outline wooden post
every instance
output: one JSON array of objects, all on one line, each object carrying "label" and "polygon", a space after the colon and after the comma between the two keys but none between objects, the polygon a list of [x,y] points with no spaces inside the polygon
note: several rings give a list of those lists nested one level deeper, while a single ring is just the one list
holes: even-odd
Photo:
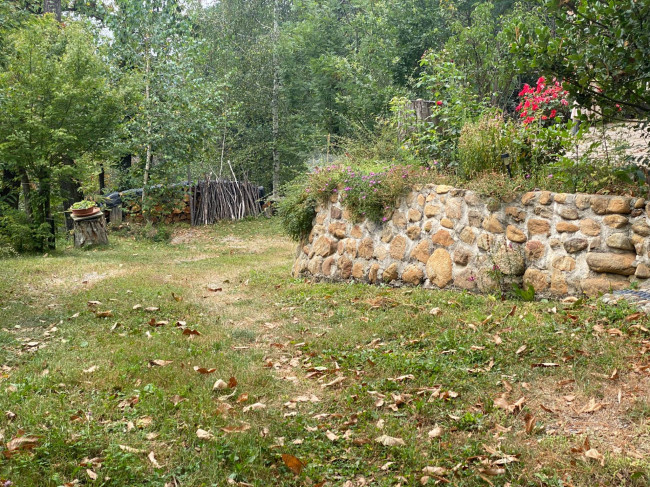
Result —
[{"label": "wooden post", "polygon": [[108,245],[108,238],[106,230],[106,223],[103,213],[100,212],[89,217],[73,217],[74,223],[74,245],[76,248],[85,247],[96,245]]}]

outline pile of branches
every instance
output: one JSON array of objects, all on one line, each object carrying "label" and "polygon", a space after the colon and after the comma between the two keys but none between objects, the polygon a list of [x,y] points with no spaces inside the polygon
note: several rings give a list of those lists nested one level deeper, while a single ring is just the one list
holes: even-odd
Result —
[{"label": "pile of branches", "polygon": [[192,225],[208,225],[224,219],[238,220],[250,216],[256,216],[261,213],[260,194],[259,187],[247,181],[211,180],[209,178],[203,181],[199,181],[193,186],[190,201],[192,208]]}]

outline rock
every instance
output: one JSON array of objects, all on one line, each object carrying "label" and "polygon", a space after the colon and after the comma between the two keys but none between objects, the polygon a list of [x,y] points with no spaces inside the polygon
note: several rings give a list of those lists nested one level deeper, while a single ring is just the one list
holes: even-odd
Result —
[{"label": "rock", "polygon": [[472,290],[476,288],[477,284],[477,279],[472,269],[468,268],[457,272],[453,280],[453,285],[459,288],[468,290]]},{"label": "rock", "polygon": [[480,212],[476,210],[472,210],[468,212],[468,222],[470,226],[475,227],[479,227],[483,219],[481,212]]},{"label": "rock", "polygon": [[496,215],[493,214],[483,220],[482,227],[486,230],[490,232],[499,234],[504,233],[504,229],[503,225]]},{"label": "rock", "polygon": [[551,238],[548,243],[548,244],[551,248],[555,249],[559,248],[562,244],[561,240],[560,240],[556,238]]},{"label": "rock", "polygon": [[462,205],[461,200],[456,198],[448,200],[445,206],[445,213],[448,219],[460,219],[462,215]]},{"label": "rock", "polygon": [[425,203],[425,199],[424,195],[420,194],[418,194],[417,198],[417,202],[418,206],[423,207]]},{"label": "rock", "polygon": [[550,235],[550,224],[547,220],[533,219],[528,220],[528,230],[530,235],[536,235],[541,234]]},{"label": "rock", "polygon": [[358,225],[354,225],[351,230],[350,232],[350,236],[357,239],[361,238],[363,234],[362,228]]},{"label": "rock", "polygon": [[574,238],[568,240],[564,242],[564,247],[567,253],[576,253],[581,251],[587,249],[589,243],[586,239],[580,238]]},{"label": "rock", "polygon": [[375,263],[371,265],[368,275],[368,278],[369,282],[375,284],[378,280],[378,272],[380,268],[379,264]]},{"label": "rock", "polygon": [[589,195],[581,194],[577,194],[575,199],[575,203],[578,209],[583,210],[589,208],[590,204],[590,197]]},{"label": "rock", "polygon": [[330,217],[333,219],[340,219],[342,216],[342,210],[338,207],[334,206],[331,206],[330,213]]},{"label": "rock", "polygon": [[432,283],[441,288],[446,287],[452,279],[452,262],[451,257],[448,251],[444,249],[440,248],[436,249],[427,262],[426,267],[427,276]]},{"label": "rock", "polygon": [[366,259],[371,259],[374,253],[374,249],[373,240],[369,237],[365,237],[360,243],[358,249],[358,253],[359,257]]},{"label": "rock", "polygon": [[447,230],[440,230],[432,236],[432,242],[436,245],[440,245],[446,247],[451,246],[454,242]]},{"label": "rock", "polygon": [[554,271],[551,276],[551,282],[550,289],[551,293],[558,295],[563,295],[568,292],[568,288],[565,276],[560,272]]},{"label": "rock", "polygon": [[578,226],[574,224],[562,221],[556,224],[556,231],[559,233],[573,233],[579,230]]},{"label": "rock", "polygon": [[430,204],[425,206],[424,213],[425,211],[425,216],[429,218],[437,215],[441,213],[442,208],[440,205],[436,205]]},{"label": "rock", "polygon": [[453,259],[456,264],[463,266],[467,265],[472,256],[472,252],[470,250],[463,248],[457,248],[454,253]]},{"label": "rock", "polygon": [[587,263],[590,269],[596,272],[616,274],[628,276],[635,273],[636,267],[635,263],[636,255],[632,253],[621,254],[607,253],[599,253],[591,252],[587,254]]},{"label": "rock", "polygon": [[389,252],[388,251],[387,247],[383,245],[377,245],[379,246],[375,246],[374,252],[374,256],[377,260],[382,261],[387,257]]},{"label": "rock", "polygon": [[484,233],[479,236],[477,243],[477,246],[481,249],[487,251],[489,251],[494,243],[495,239],[493,236],[487,233]]},{"label": "rock", "polygon": [[454,225],[453,221],[446,217],[441,219],[441,226],[445,227],[446,228],[451,229],[455,226]]},{"label": "rock", "polygon": [[553,261],[552,265],[555,269],[568,272],[573,271],[576,267],[576,261],[572,258],[568,256],[557,256]]},{"label": "rock", "polygon": [[423,230],[426,232],[430,232],[433,227],[434,220],[428,220],[424,223],[423,228]]},{"label": "rock", "polygon": [[342,222],[333,222],[335,223],[331,223],[328,227],[328,231],[329,233],[337,238],[341,239],[345,237],[346,235],[346,223]]},{"label": "rock", "polygon": [[632,231],[637,234],[646,237],[650,236],[650,226],[646,223],[642,221],[638,221],[632,225]]},{"label": "rock", "polygon": [[337,263],[336,259],[332,256],[330,256],[325,259],[322,264],[322,272],[324,276],[329,277],[331,276],[333,266]]},{"label": "rock", "polygon": [[315,225],[312,229],[310,233],[308,241],[311,243],[315,240],[315,238],[324,233],[325,233],[325,229],[323,225]]},{"label": "rock", "polygon": [[597,214],[602,215],[607,213],[607,209],[609,202],[607,197],[601,196],[593,196],[590,200],[591,208],[593,212]]},{"label": "rock", "polygon": [[498,266],[501,273],[507,276],[520,276],[524,274],[525,269],[524,258],[522,254],[519,250],[506,245],[501,245],[492,256],[494,265]]},{"label": "rock", "polygon": [[382,274],[382,280],[387,283],[388,283],[397,279],[398,277],[398,268],[397,263],[392,263],[386,268]]},{"label": "rock", "polygon": [[526,220],[526,212],[523,211],[516,207],[512,206],[505,208],[505,212],[508,216],[512,217],[515,221],[520,223]]},{"label": "rock", "polygon": [[319,256],[315,256],[309,261],[308,266],[307,268],[312,275],[316,275],[321,274],[321,270],[323,261],[323,257]]},{"label": "rock", "polygon": [[422,213],[418,210],[414,208],[410,208],[408,211],[408,220],[412,222],[416,222],[421,220],[422,216]]},{"label": "rock", "polygon": [[543,205],[548,205],[553,201],[552,194],[550,191],[541,191],[539,197],[539,203]]},{"label": "rock", "polygon": [[469,227],[465,227],[461,232],[459,237],[461,241],[462,241],[468,244],[473,244],[476,238],[474,231]]},{"label": "rock", "polygon": [[393,233],[391,229],[387,226],[385,226],[382,231],[381,237],[381,241],[385,243],[389,243],[392,239],[393,237]]},{"label": "rock", "polygon": [[530,241],[526,243],[525,250],[525,254],[526,260],[533,261],[538,260],[544,256],[545,252],[545,247],[543,243],[538,241]]},{"label": "rock", "polygon": [[426,263],[430,256],[430,242],[427,240],[423,240],[417,244],[412,250],[410,256],[411,259],[421,261],[419,262]]},{"label": "rock", "polygon": [[531,268],[527,268],[525,272],[523,278],[523,282],[525,287],[532,285],[537,293],[545,291],[549,286],[549,282],[550,280],[548,275],[546,272]]},{"label": "rock", "polygon": [[336,244],[326,236],[321,236],[313,243],[312,250],[313,254],[318,256],[325,257],[329,256],[336,252]]},{"label": "rock", "polygon": [[650,268],[647,264],[643,263],[639,263],[636,269],[635,276],[641,279],[646,279],[650,278]]},{"label": "rock", "polygon": [[467,192],[464,197],[464,199],[467,205],[472,206],[477,206],[481,204],[481,201],[479,197],[476,193],[472,192]]},{"label": "rock", "polygon": [[340,273],[340,277],[343,279],[348,279],[351,275],[352,271],[353,263],[347,256],[342,256],[338,259],[337,266]]},{"label": "rock", "polygon": [[575,220],[579,218],[579,215],[577,209],[569,207],[562,207],[559,211],[559,215],[563,218],[567,220]]},{"label": "rock", "polygon": [[420,237],[421,231],[421,229],[417,226],[414,225],[409,227],[406,231],[407,236],[412,240],[416,240]]},{"label": "rock", "polygon": [[345,244],[345,253],[349,255],[353,258],[356,258],[357,254],[357,241],[354,239],[349,238],[344,240]]},{"label": "rock", "polygon": [[437,194],[444,194],[448,193],[451,189],[454,189],[450,186],[444,185],[440,185],[436,186],[435,190]]},{"label": "rock", "polygon": [[603,218],[603,222],[608,226],[612,228],[616,228],[619,229],[625,227],[629,222],[628,218],[620,215],[608,215]]},{"label": "rock", "polygon": [[325,213],[319,212],[316,217],[316,222],[318,225],[322,225],[324,222],[327,216]]},{"label": "rock", "polygon": [[513,225],[508,225],[506,231],[506,235],[508,239],[512,241],[517,243],[521,243],[526,242],[527,238],[523,231]]},{"label": "rock", "polygon": [[609,201],[607,207],[607,213],[611,213],[628,214],[631,212],[630,201],[628,198],[620,197],[612,197]]},{"label": "rock", "polygon": [[352,268],[352,277],[359,280],[363,279],[365,276],[365,264],[362,262],[355,262]]},{"label": "rock", "polygon": [[305,257],[301,257],[297,259],[296,260],[292,268],[292,276],[295,277],[299,277],[304,274],[304,273],[307,269],[309,260]]},{"label": "rock", "polygon": [[522,196],[521,201],[523,205],[527,205],[534,201],[537,195],[535,192],[527,192]]},{"label": "rock", "polygon": [[405,228],[407,223],[405,215],[401,212],[397,211],[395,211],[393,215],[392,220],[393,224],[398,228]]},{"label": "rock", "polygon": [[601,231],[601,227],[599,223],[592,219],[587,218],[580,222],[580,229],[583,234],[591,236],[596,236],[600,235]]},{"label": "rock", "polygon": [[606,238],[606,243],[608,247],[624,250],[634,250],[634,247],[630,239],[626,233],[615,233]]},{"label": "rock", "polygon": [[554,201],[557,203],[563,204],[566,203],[568,194],[564,193],[558,193],[554,195]]},{"label": "rock", "polygon": [[580,285],[584,293],[590,296],[596,296],[596,295],[626,288],[630,284],[627,279],[616,276],[601,277],[590,278],[580,281]]},{"label": "rock", "polygon": [[405,252],[407,243],[406,238],[401,235],[397,235],[392,241],[390,245],[390,256],[395,259],[400,260],[404,257]]},{"label": "rock", "polygon": [[534,210],[534,214],[542,218],[552,219],[554,215],[553,211],[550,207],[540,206],[536,206]]},{"label": "rock", "polygon": [[641,198],[637,198],[634,204],[634,208],[637,209],[643,209],[645,206],[645,200]]},{"label": "rock", "polygon": [[410,265],[403,271],[401,279],[405,282],[409,284],[415,285],[419,285],[423,279],[424,275],[423,271],[418,267],[414,265]]}]

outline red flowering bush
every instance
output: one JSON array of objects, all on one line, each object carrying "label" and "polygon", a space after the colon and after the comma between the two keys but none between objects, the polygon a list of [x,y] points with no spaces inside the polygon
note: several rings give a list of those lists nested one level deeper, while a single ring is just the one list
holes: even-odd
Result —
[{"label": "red flowering bush", "polygon": [[559,113],[565,111],[569,104],[567,99],[568,93],[556,79],[548,86],[544,77],[540,77],[535,88],[525,83],[523,89],[519,92],[520,102],[516,109],[525,126],[535,121],[554,121]]}]

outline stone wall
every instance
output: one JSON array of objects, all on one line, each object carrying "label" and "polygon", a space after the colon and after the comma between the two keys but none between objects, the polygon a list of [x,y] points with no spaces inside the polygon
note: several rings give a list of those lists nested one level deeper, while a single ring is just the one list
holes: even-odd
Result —
[{"label": "stone wall", "polygon": [[428,185],[415,189],[404,199],[388,221],[379,224],[371,221],[354,222],[335,194],[327,206],[319,207],[313,228],[307,240],[299,246],[293,270],[294,275],[309,275],[323,279],[404,285],[419,285],[432,288],[456,288],[489,292],[499,285],[509,287],[511,282],[534,286],[537,295],[561,296],[587,294],[591,295],[627,287],[634,281],[642,281],[650,277],[650,226],[648,220],[650,205],[644,200],[630,197],[551,193],[547,191],[530,192],[507,202],[483,199],[470,191],[439,185]]}]

